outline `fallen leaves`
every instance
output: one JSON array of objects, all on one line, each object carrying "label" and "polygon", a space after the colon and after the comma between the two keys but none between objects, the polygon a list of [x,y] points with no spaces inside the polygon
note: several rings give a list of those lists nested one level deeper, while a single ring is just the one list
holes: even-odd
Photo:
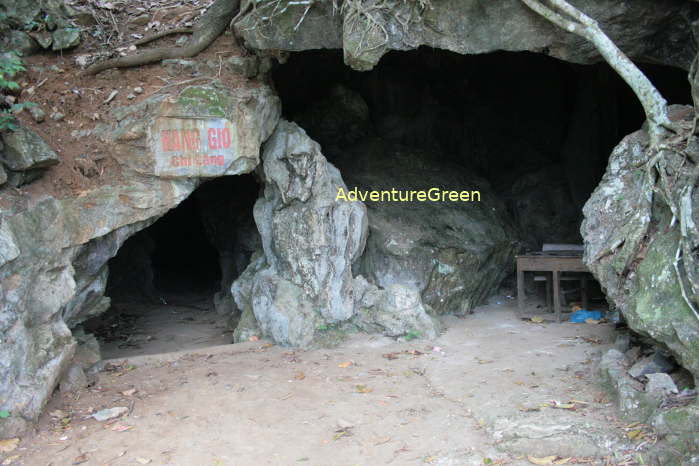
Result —
[{"label": "fallen leaves", "polygon": [[88,461],[88,455],[83,453],[74,459],[72,464],[75,465],[77,465],[85,463]]},{"label": "fallen leaves", "polygon": [[353,362],[351,361],[347,361],[345,362],[339,363],[337,366],[340,368],[348,368],[352,366],[353,364]]},{"label": "fallen leaves", "polygon": [[0,440],[0,452],[7,453],[14,451],[18,446],[21,439],[17,438],[9,438],[11,439]]},{"label": "fallen leaves", "polygon": [[356,392],[365,394],[366,393],[370,393],[374,390],[373,389],[365,385],[356,385]]},{"label": "fallen leaves", "polygon": [[352,431],[352,427],[345,427],[339,429],[335,431],[335,435],[333,436],[333,440],[336,441],[344,437],[353,435]]},{"label": "fallen leaves", "polygon": [[539,316],[533,316],[535,317],[531,317],[530,321],[533,323],[542,323],[544,322],[544,318]]},{"label": "fallen leaves", "polygon": [[124,432],[130,430],[134,428],[135,427],[131,425],[127,425],[117,424],[113,426],[112,425],[111,430],[117,432]]},{"label": "fallen leaves", "polygon": [[414,357],[418,357],[427,354],[423,352],[418,350],[413,349],[411,350],[407,350],[395,352],[388,353],[381,355],[385,358],[389,360],[394,360],[399,359],[402,354],[410,355]]},{"label": "fallen leaves", "polygon": [[304,373],[300,371],[296,373],[293,378],[296,380],[304,380],[306,377]]}]

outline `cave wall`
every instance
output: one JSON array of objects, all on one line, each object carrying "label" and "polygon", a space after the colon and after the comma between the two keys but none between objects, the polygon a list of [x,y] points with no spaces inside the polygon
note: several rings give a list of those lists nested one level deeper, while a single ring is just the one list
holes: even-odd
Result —
[{"label": "cave wall", "polygon": [[[481,178],[504,204],[512,220],[521,249],[540,250],[544,242],[563,243],[582,243],[579,229],[582,218],[582,207],[603,175],[609,153],[622,136],[640,127],[644,119],[642,108],[624,82],[606,65],[575,65],[536,54],[503,52],[469,57],[424,47],[414,51],[389,54],[370,72],[356,72],[346,67],[338,51],[313,51],[294,54],[273,72],[275,86],[283,100],[285,116],[301,125],[322,147],[324,153],[350,180],[355,172],[367,171],[365,151],[385,146],[386,152],[374,151],[374,157],[387,157],[394,148],[416,149],[416,160],[436,171],[462,171]],[[689,103],[689,87],[682,71],[668,67],[643,65],[644,70],[672,102]],[[399,187],[412,176],[407,172],[402,182],[399,173],[410,168],[400,163],[393,167],[373,167]],[[378,144],[354,147],[369,140]]]},{"label": "cave wall", "polygon": [[101,141],[120,165],[119,175],[77,195],[58,197],[24,195],[20,192],[4,190],[0,236],[2,259],[0,267],[0,407],[11,414],[0,422],[0,437],[22,431],[37,418],[74,353],[75,343],[70,328],[107,308],[110,300],[104,296],[107,279],[107,264],[128,237],[147,226],[188,197],[202,180],[187,174],[158,176],[158,159],[152,149],[155,135],[151,131],[157,124],[158,118],[171,115],[211,118],[212,114],[232,122],[236,127],[234,155],[229,165],[220,167],[218,175],[246,173],[258,166],[261,143],[272,133],[280,114],[280,102],[269,87],[256,85],[232,90],[212,87],[190,87],[178,94],[153,96],[135,105],[113,109],[107,124],[100,124],[84,135]]},{"label": "cave wall", "polygon": [[[331,191],[346,185],[338,171],[300,127],[285,122],[278,126],[281,102],[270,87],[260,83],[250,86],[243,80],[240,88],[226,89],[215,86],[192,86],[177,94],[160,94],[135,105],[115,109],[85,135],[99,139],[119,166],[119,176],[87,191],[59,196],[35,196],[2,189],[0,232],[0,408],[12,414],[0,421],[0,436],[11,435],[26,428],[39,414],[76,349],[70,328],[109,306],[104,294],[107,278],[107,263],[127,239],[188,197],[204,178],[247,173],[259,166],[263,142],[276,133],[264,150],[263,195],[254,209],[264,248],[251,255],[252,262],[231,285],[231,292],[247,323],[281,343],[307,345],[325,324],[348,320],[357,328],[398,336],[417,330],[427,337],[436,336],[437,328],[418,288],[396,282],[383,289],[352,270],[362,271],[360,260],[368,222],[362,205],[332,207]],[[236,27],[250,49],[285,60],[285,52],[319,48],[343,48],[343,61],[359,71],[373,68],[387,51],[414,49],[423,44],[467,55],[502,50],[539,52],[576,63],[600,61],[591,45],[546,23],[514,0],[499,2],[445,0],[424,11],[413,11],[415,3],[395,1],[380,15],[388,35],[384,38],[377,28],[367,31],[350,11],[332,11],[331,2],[316,2],[298,28],[301,9],[290,8],[274,22],[250,28],[259,19],[249,12]],[[582,0],[576,3],[597,19],[626,52],[635,59],[687,69],[697,47],[691,39],[690,22],[697,17],[697,5],[679,0],[626,2]],[[346,97],[355,118],[345,141],[355,142],[362,137],[382,135],[397,144],[424,145],[441,137],[447,144],[439,150],[454,157],[448,163],[462,163],[464,152],[449,134],[453,113],[440,113],[440,95],[424,91],[413,94],[425,113],[410,108],[415,124],[400,118],[406,107],[394,93],[412,89],[410,77],[387,70],[389,85],[382,79],[367,86],[386,99],[388,112],[367,125],[365,117],[372,98],[364,95],[365,106],[345,89],[337,88],[340,97]],[[205,167],[195,173],[162,166],[152,152],[160,129],[168,127],[169,118],[179,115],[222,119],[227,128],[235,128],[235,158],[224,168]],[[513,75],[506,65],[500,70],[505,87],[527,94],[539,78]],[[563,70],[555,67],[538,88],[552,94],[565,93],[555,75]],[[512,159],[512,166],[547,155],[548,141],[528,141],[542,153]],[[555,141],[577,141],[558,121],[551,121]],[[434,73],[445,65],[441,59],[420,64],[414,71]],[[470,165],[478,178],[489,171],[486,161],[473,156]],[[505,113],[511,124],[538,124],[511,110]],[[486,121],[494,116],[489,106],[479,108],[479,119]],[[292,231],[303,237],[301,252],[296,252]],[[574,114],[592,111],[581,98]],[[501,138],[492,138],[488,146],[505,143]],[[294,84],[307,87],[307,75]],[[462,82],[457,88],[469,89],[469,82]],[[333,159],[332,144],[328,144],[328,156]],[[366,31],[370,42],[360,42]],[[246,254],[258,245],[246,245]],[[571,203],[581,197],[571,193]]]},{"label": "cave wall", "polygon": [[[446,0],[423,2],[391,0],[371,12],[373,22],[351,5],[338,8],[336,2],[316,2],[306,13],[304,4],[279,11],[271,20],[263,19],[265,10],[248,12],[235,26],[237,34],[243,38],[248,48],[278,54],[279,50],[293,52],[326,48],[343,50],[345,64],[357,70],[371,70],[387,52],[394,50],[412,50],[424,45],[461,54],[482,54],[500,50],[513,51],[533,51],[575,63],[589,64],[601,61],[601,57],[590,43],[551,24],[530,10],[519,0],[506,0],[495,2],[479,0]],[[699,4],[682,0],[620,2],[616,0],[578,0],[571,3],[599,22],[601,27],[632,59],[688,69],[696,51],[691,24],[699,15]]]}]

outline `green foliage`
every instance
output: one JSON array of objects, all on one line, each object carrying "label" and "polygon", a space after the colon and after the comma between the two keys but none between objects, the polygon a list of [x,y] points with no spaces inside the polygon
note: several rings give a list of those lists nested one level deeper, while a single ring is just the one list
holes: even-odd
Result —
[{"label": "green foliage", "polygon": [[10,415],[9,411],[7,410],[0,410],[0,419],[8,418]]},{"label": "green foliage", "polygon": [[411,341],[420,338],[421,335],[419,331],[415,330],[411,330],[406,333],[405,338],[406,341]]},{"label": "green foliage", "polygon": [[[11,52],[0,55],[0,96],[4,96],[7,91],[13,91],[19,89],[19,84],[12,79],[17,73],[25,70],[24,64],[18,54]],[[20,103],[18,104],[13,104],[8,108],[0,111],[0,131],[11,130],[16,129],[14,113],[18,112],[33,105],[30,103]]]}]

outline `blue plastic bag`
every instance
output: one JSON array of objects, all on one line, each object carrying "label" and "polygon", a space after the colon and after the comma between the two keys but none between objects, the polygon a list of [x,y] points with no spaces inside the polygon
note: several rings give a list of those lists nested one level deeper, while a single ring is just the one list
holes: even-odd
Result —
[{"label": "blue plastic bag", "polygon": [[602,311],[592,311],[581,309],[580,310],[573,312],[570,317],[569,321],[575,323],[584,323],[588,319],[601,320],[602,316]]}]

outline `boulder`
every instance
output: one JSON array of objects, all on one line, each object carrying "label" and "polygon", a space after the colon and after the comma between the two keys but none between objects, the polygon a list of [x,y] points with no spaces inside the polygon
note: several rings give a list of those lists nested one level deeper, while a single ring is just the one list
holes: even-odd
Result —
[{"label": "boulder", "polygon": [[667,373],[655,373],[653,374],[646,374],[647,381],[645,389],[646,393],[656,398],[662,399],[670,395],[678,393],[678,389],[673,380]]},{"label": "boulder", "polygon": [[59,384],[60,390],[63,393],[74,393],[88,386],[88,380],[82,368],[77,365],[71,365],[63,376]]},{"label": "boulder", "polygon": [[6,166],[10,169],[16,171],[34,170],[40,168],[45,168],[58,163],[59,159],[57,154],[40,136],[30,129],[20,125],[16,130],[7,132],[3,134],[5,161]]},{"label": "boulder", "polygon": [[23,56],[31,55],[41,50],[40,46],[30,35],[23,31],[13,30],[9,30],[0,40],[0,51],[14,51],[19,53]]},{"label": "boulder", "polygon": [[431,312],[462,314],[468,313],[490,295],[512,269],[516,237],[503,205],[491,189],[488,183],[466,167],[447,162],[441,153],[384,144],[379,139],[347,148],[334,160],[343,172],[348,185],[361,191],[398,189],[403,191],[436,189],[480,191],[480,201],[422,201],[368,202],[369,234],[365,251],[355,269],[373,283],[385,289],[398,284],[415,288],[420,292],[423,302]]},{"label": "boulder", "polygon": [[635,363],[628,371],[631,376],[638,379],[649,374],[658,373],[667,373],[674,369],[675,365],[667,358],[657,352],[650,356],[643,358]]},{"label": "boulder", "polygon": [[225,62],[225,67],[230,71],[248,78],[254,77],[258,74],[259,62],[257,56],[253,55],[247,57],[235,56],[228,58]]},{"label": "boulder", "polygon": [[[695,380],[699,375],[699,320],[684,299],[674,264],[680,238],[679,226],[673,226],[673,215],[658,195],[653,195],[644,163],[650,157],[647,152],[648,138],[645,130],[640,130],[624,138],[612,152],[604,177],[584,207],[584,219],[581,230],[585,245],[584,261],[599,282],[608,297],[623,314],[631,328],[642,335],[651,338],[671,351],[678,363],[693,373]],[[694,113],[691,108],[674,106],[671,110],[671,118],[679,125],[691,129]],[[699,194],[695,189],[693,196],[686,198],[687,208],[691,205],[694,212],[699,212]],[[687,150],[698,151],[698,144],[694,142]],[[682,170],[675,174],[683,181]],[[676,166],[667,165],[667,170],[675,170]],[[677,164],[681,167],[681,158],[676,158]],[[690,266],[689,273],[696,274]],[[682,188],[681,180],[676,186]],[[654,369],[647,372],[659,372]]]},{"label": "boulder", "polygon": [[75,47],[80,44],[81,37],[79,28],[60,28],[52,32],[52,51],[60,51]]},{"label": "boulder", "polygon": [[358,308],[353,323],[366,332],[379,333],[391,337],[400,337],[433,339],[438,336],[439,328],[437,321],[428,315],[422,302],[419,292],[416,288],[400,284],[394,284],[385,289],[380,289],[376,286],[369,283],[360,275],[356,280],[355,289],[363,291],[358,302]]}]

